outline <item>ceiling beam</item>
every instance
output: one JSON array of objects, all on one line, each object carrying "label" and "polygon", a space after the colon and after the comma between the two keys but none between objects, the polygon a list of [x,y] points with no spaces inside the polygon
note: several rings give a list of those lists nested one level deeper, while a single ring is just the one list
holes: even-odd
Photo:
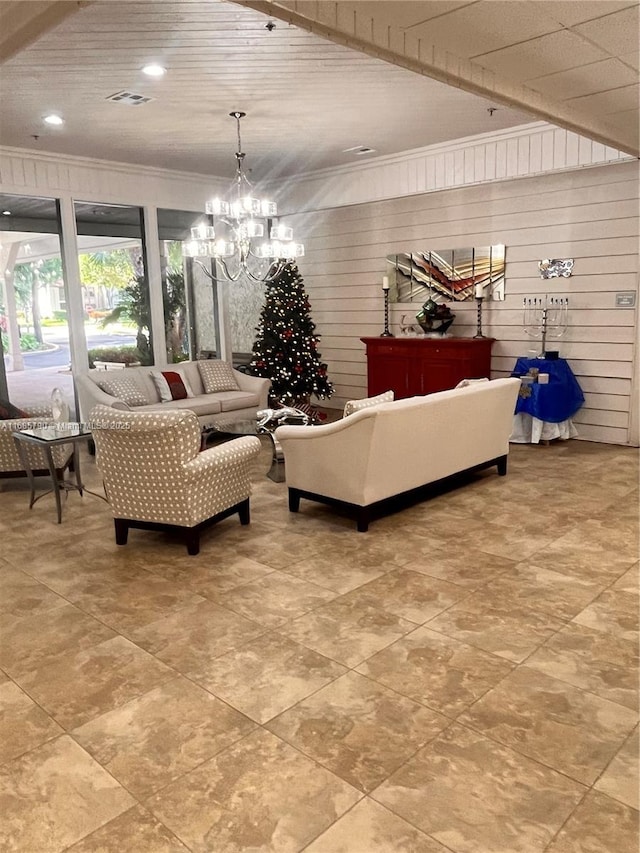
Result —
[{"label": "ceiling beam", "polygon": [[431,78],[502,105],[514,108],[636,157],[640,156],[638,134],[610,124],[602,118],[587,111],[559,103],[521,84],[514,84],[473,61],[463,59],[415,37],[398,27],[388,25],[378,26],[370,13],[375,4],[367,3],[365,12],[358,2],[296,2],[292,0],[230,0],[237,5],[248,7],[342,45]]},{"label": "ceiling beam", "polygon": [[0,0],[0,64],[5,62],[39,39],[43,35],[60,24],[64,20],[84,7],[90,5],[93,0],[33,0],[29,3],[22,0]]}]

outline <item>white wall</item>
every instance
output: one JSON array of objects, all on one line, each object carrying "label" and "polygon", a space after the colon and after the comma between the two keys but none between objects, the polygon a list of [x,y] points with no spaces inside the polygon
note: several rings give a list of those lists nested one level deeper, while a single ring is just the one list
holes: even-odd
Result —
[{"label": "white wall", "polygon": [[[575,417],[581,438],[612,443],[638,443],[637,422],[637,308],[615,308],[615,293],[638,290],[638,162],[629,161],[535,177],[497,182],[288,216],[305,241],[307,252],[300,265],[311,300],[314,319],[322,336],[320,350],[337,389],[330,405],[340,406],[347,399],[366,395],[366,365],[360,337],[380,334],[384,323],[381,281],[387,255],[414,249],[440,249],[506,243],[506,301],[487,304],[483,317],[484,334],[495,337],[492,366],[494,376],[509,374],[518,355],[525,355],[532,345],[522,329],[522,304],[524,296],[563,295],[570,298],[570,327],[556,348],[568,359],[584,391],[587,403]],[[541,280],[537,261],[547,258],[575,258],[574,275],[569,279]],[[452,331],[465,337],[475,333],[475,305],[455,305],[456,319]],[[411,309],[409,305],[391,306],[392,330],[397,333],[401,314]]]},{"label": "white wall", "polygon": [[[484,333],[495,336],[493,374],[503,376],[530,346],[521,328],[522,297],[548,293],[570,295],[571,327],[558,348],[569,359],[588,400],[576,419],[582,438],[615,443],[638,443],[637,407],[637,309],[614,308],[616,291],[638,291],[638,162],[564,131],[537,124],[496,139],[471,139],[397,157],[325,173],[301,177],[288,196],[287,208],[309,212],[286,216],[308,248],[300,266],[312,303],[312,315],[322,337],[320,349],[337,389],[330,405],[340,406],[344,400],[366,394],[366,366],[360,336],[379,334],[383,327],[381,281],[387,254],[414,249],[458,247],[502,242],[506,244],[506,302],[492,305],[484,312]],[[217,178],[6,148],[0,150],[0,191],[61,198],[70,234],[73,230],[71,200],[78,200],[141,205],[153,214],[156,207],[203,210],[206,198],[229,184]],[[576,262],[571,279],[542,281],[537,274],[537,261],[546,257],[573,257]],[[456,306],[455,332],[464,336],[475,333],[475,307]],[[392,309],[394,329],[407,305]]]}]

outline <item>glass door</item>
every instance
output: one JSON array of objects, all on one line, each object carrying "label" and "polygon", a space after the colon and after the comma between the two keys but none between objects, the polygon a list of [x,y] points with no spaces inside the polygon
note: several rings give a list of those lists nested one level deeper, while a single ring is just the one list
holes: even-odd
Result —
[{"label": "glass door", "polygon": [[60,249],[60,226],[59,205],[56,199],[0,194],[0,330],[2,350],[2,364],[0,368],[0,397],[4,392],[16,407],[23,409],[49,402],[54,388],[61,388],[73,414],[73,382],[70,363],[69,328],[67,320],[67,294]]}]

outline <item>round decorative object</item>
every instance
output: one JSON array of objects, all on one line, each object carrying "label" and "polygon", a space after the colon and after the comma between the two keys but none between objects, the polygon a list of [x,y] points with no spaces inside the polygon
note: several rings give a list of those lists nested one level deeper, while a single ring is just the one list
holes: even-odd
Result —
[{"label": "round decorative object", "polygon": [[425,333],[430,333],[445,334],[455,318],[455,314],[453,314],[447,305],[443,303],[436,303],[433,299],[429,298],[424,304],[421,310],[416,316],[417,321]]},{"label": "round decorative object", "polygon": [[63,391],[59,388],[54,388],[51,395],[51,407],[53,420],[57,422],[57,423],[69,421],[69,407],[66,401]]}]

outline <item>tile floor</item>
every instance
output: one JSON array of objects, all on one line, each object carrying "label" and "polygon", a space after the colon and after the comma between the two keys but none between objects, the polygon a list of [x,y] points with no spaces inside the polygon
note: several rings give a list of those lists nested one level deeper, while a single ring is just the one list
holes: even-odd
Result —
[{"label": "tile floor", "polygon": [[[269,465],[267,446],[256,465],[251,527],[228,519],[204,535],[200,556],[190,558],[181,544],[160,534],[132,531],[128,547],[115,547],[108,507],[91,496],[69,495],[61,526],[55,523],[53,500],[47,497],[28,510],[25,483],[3,481],[0,487],[0,810],[0,849],[5,853],[257,853],[544,853],[638,853],[638,451],[576,441],[546,447],[512,446],[507,479],[489,471],[379,522],[362,535],[346,517],[303,500],[298,516],[287,512],[286,487],[264,477]],[[87,484],[100,486],[92,458],[84,458]]]}]

